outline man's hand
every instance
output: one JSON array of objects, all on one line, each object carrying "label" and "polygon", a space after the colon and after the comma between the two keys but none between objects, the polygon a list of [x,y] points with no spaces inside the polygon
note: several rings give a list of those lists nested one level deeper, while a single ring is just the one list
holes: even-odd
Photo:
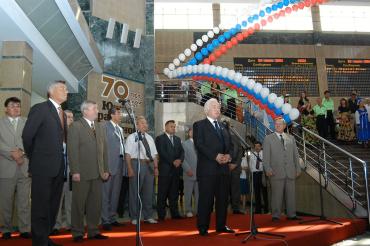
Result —
[{"label": "man's hand", "polygon": [[267,171],[266,174],[266,176],[270,177],[274,175],[272,171]]},{"label": "man's hand", "polygon": [[219,153],[216,157],[216,161],[220,164],[224,164],[224,155]]},{"label": "man's hand", "polygon": [[106,181],[109,179],[110,174],[108,172],[104,172],[102,176],[102,178],[105,182]]},{"label": "man's hand", "polygon": [[134,173],[133,169],[130,167],[128,167],[128,177],[134,177],[135,174]]},{"label": "man's hand", "polygon": [[223,163],[225,164],[231,162],[231,160],[232,160],[230,155],[229,154],[225,154],[224,156]]},{"label": "man's hand", "polygon": [[21,166],[24,162],[24,158],[22,157],[20,158],[15,160],[17,164],[17,165]]},{"label": "man's hand", "polygon": [[74,173],[76,174],[72,174],[72,180],[75,182],[80,182],[80,174],[78,173]]},{"label": "man's hand", "polygon": [[193,177],[194,174],[193,173],[191,169],[189,169],[186,173],[189,177]]},{"label": "man's hand", "polygon": [[175,159],[173,163],[175,167],[179,167],[181,164],[182,163],[180,159],[176,159],[176,161]]},{"label": "man's hand", "polygon": [[229,164],[229,169],[230,171],[234,170],[237,166],[236,164],[229,163],[228,166]]},{"label": "man's hand", "polygon": [[10,153],[11,157],[15,160],[17,161],[19,159],[23,158],[23,151],[18,148],[11,150]]}]

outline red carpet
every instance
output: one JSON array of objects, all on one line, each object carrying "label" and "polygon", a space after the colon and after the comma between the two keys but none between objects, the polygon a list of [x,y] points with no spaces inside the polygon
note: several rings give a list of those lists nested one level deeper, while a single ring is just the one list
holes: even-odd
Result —
[{"label": "red carpet", "polygon": [[[258,215],[255,220],[261,231],[283,234],[288,245],[297,245],[302,246],[307,245],[324,246],[332,244],[365,232],[366,226],[366,220],[356,219],[352,220],[348,219],[337,219],[337,221],[342,222],[343,226],[326,223],[316,223],[301,225],[296,221],[287,221],[284,217],[279,223],[271,221],[271,215]],[[195,225],[195,218],[192,219],[176,220],[167,220],[159,224],[155,225],[142,224],[142,240],[144,245],[152,246],[163,245],[187,246],[210,245],[214,246],[225,245],[241,245],[241,241],[245,236],[236,236],[232,234],[219,234],[214,231],[214,217],[212,220],[210,234],[206,237],[199,237]],[[111,237],[107,240],[100,241],[92,240],[84,240],[83,245],[108,245],[112,246],[125,245],[135,245],[135,227],[132,225],[127,225],[105,234]],[[249,216],[245,215],[229,215],[228,220],[228,225],[239,232],[249,228]],[[275,238],[258,235],[258,238],[264,238],[269,240],[253,239],[247,244],[252,245],[286,245],[280,240],[272,240]],[[8,241],[0,240],[0,245],[24,246],[31,245],[31,241],[15,237]],[[52,237],[56,242],[65,245],[80,245],[73,242],[70,234]],[[304,220],[311,219],[305,216]]]}]

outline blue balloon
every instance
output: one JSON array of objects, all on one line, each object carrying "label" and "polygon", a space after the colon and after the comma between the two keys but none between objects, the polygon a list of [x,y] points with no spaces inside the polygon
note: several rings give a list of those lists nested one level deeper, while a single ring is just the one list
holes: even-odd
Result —
[{"label": "blue balloon", "polygon": [[291,120],[289,116],[289,114],[285,114],[284,116],[283,114],[283,118],[286,124],[288,124],[292,121]]},{"label": "blue balloon", "polygon": [[254,20],[258,20],[259,18],[259,17],[256,13],[253,17]]},{"label": "blue balloon", "polygon": [[268,102],[268,98],[266,97],[262,99],[261,97],[261,102],[266,105]]},{"label": "blue balloon", "polygon": [[285,6],[284,5],[283,2],[279,2],[277,5],[278,8],[281,9]]},{"label": "blue balloon", "polygon": [[[196,65],[197,63],[197,62],[196,58],[193,58],[189,60],[189,65]],[[198,51],[198,53],[199,53],[199,52]]]},{"label": "blue balloon", "polygon": [[207,56],[209,53],[207,48],[202,48],[201,51],[202,55]]},{"label": "blue balloon", "polygon": [[265,15],[265,13],[262,9],[259,14],[260,17],[264,17]]},{"label": "blue balloon", "polygon": [[281,115],[282,113],[282,112],[281,108],[276,108],[274,104],[274,111],[276,115]]},{"label": "blue balloon", "polygon": [[289,0],[284,0],[283,2],[284,6],[289,6]]},{"label": "blue balloon", "polygon": [[248,16],[248,21],[249,23],[253,23],[254,21],[253,17],[251,15],[249,18]]},{"label": "blue balloon", "polygon": [[203,58],[202,54],[199,52],[198,51],[195,55],[196,60],[201,61]]},{"label": "blue balloon", "polygon": [[219,42],[218,39],[215,39],[212,41],[212,45],[215,47],[213,48],[217,48],[219,46]]},{"label": "blue balloon", "polygon": [[231,36],[230,31],[226,31],[224,34],[224,36],[226,39],[227,40],[231,38]]},{"label": "blue balloon", "polygon": [[290,0],[291,5],[292,4],[296,3],[296,0]]},{"label": "blue balloon", "polygon": [[207,46],[207,50],[210,52],[212,52],[214,50],[214,46],[212,44],[208,44]]},{"label": "blue balloon", "polygon": [[225,36],[224,35],[220,35],[218,38],[218,40],[220,43],[224,43],[225,41]]},{"label": "blue balloon", "polygon": [[235,28],[238,33],[241,29],[241,25],[239,24],[238,23],[235,27]]},{"label": "blue balloon", "polygon": [[243,27],[246,27],[248,23],[247,21],[243,21],[242,24]]},{"label": "blue balloon", "polygon": [[272,5],[272,10],[275,11],[278,9],[277,5],[275,4]]},{"label": "blue balloon", "polygon": [[269,15],[272,11],[271,7],[266,7],[266,11]]},{"label": "blue balloon", "polygon": [[270,110],[273,110],[274,108],[274,104],[267,101],[267,105]]},{"label": "blue balloon", "polygon": [[236,28],[231,28],[231,30],[230,30],[233,37],[237,32]]}]

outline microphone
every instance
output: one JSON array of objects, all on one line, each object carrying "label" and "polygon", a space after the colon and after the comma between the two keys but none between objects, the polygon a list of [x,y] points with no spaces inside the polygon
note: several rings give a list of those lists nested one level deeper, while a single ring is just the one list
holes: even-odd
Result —
[{"label": "microphone", "polygon": [[115,100],[117,101],[116,102],[123,104],[123,105],[131,101],[128,99],[123,99],[119,98]]},{"label": "microphone", "polygon": [[222,123],[226,129],[229,129],[229,123],[225,120],[223,120]]}]

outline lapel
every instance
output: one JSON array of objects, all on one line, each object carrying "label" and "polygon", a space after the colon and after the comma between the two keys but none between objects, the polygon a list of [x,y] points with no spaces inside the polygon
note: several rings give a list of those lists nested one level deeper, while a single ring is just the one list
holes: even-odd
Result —
[{"label": "lapel", "polygon": [[[57,122],[57,123],[61,129],[62,127],[59,116],[57,110],[53,104],[50,100],[47,100],[47,103],[49,107],[49,109],[52,115]],[[65,126],[66,124],[65,114],[63,118],[64,118]]]},{"label": "lapel", "polygon": [[174,149],[175,145],[175,138],[173,135],[173,145],[170,139],[165,132],[164,135],[167,140],[167,142],[171,149]]},{"label": "lapel", "polygon": [[[14,130],[13,126],[10,121],[8,117],[6,115],[3,119],[3,120],[5,124],[9,129],[12,134],[13,135],[15,136],[16,135],[15,128]],[[18,124],[17,129],[19,125],[19,121],[18,119]]]},{"label": "lapel", "polygon": [[[280,146],[278,147],[282,149],[280,150],[283,151],[285,150],[284,147],[281,142],[280,137],[278,137],[278,136],[275,131],[273,134],[273,139],[275,142],[274,146],[275,145],[276,145]],[[285,141],[286,141],[285,137],[284,140]],[[286,146],[286,143],[285,144]]]},{"label": "lapel", "polygon": [[16,135],[20,135],[21,137],[22,131],[21,129],[25,128],[24,127],[25,122],[24,121],[22,117],[19,117],[16,131]]},{"label": "lapel", "polygon": [[[84,127],[85,127],[91,137],[95,139],[97,137],[95,137],[93,132],[91,128],[92,127],[88,125],[87,121],[83,118],[81,118],[80,121],[83,126]],[[95,131],[97,136],[98,135],[97,130],[97,126],[94,121]]]},{"label": "lapel", "polygon": [[214,136],[218,138],[219,140],[219,137],[214,126],[208,119],[207,117],[205,120],[206,121],[206,125],[210,132],[212,132]]}]

